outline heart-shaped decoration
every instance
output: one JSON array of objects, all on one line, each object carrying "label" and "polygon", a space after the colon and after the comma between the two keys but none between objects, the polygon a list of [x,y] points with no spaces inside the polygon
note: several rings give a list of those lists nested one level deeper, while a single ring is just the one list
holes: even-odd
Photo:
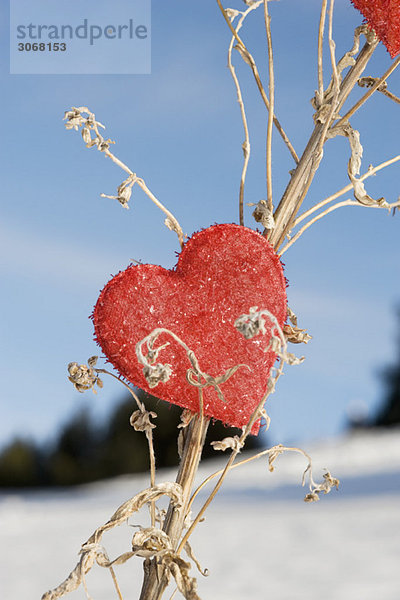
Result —
[{"label": "heart-shaped decoration", "polygon": [[352,0],[353,5],[362,13],[369,26],[374,29],[379,39],[384,43],[392,58],[400,52],[400,0]]},{"label": "heart-shaped decoration", "polygon": [[[150,390],[135,351],[136,344],[157,328],[166,328],[178,336],[196,355],[201,371],[216,378],[237,365],[247,365],[236,370],[220,387],[223,399],[212,385],[203,390],[204,414],[229,425],[243,427],[266,392],[269,373],[277,357],[271,350],[264,352],[271,338],[267,335],[246,339],[234,326],[235,320],[243,314],[248,314],[251,307],[270,310],[282,326],[286,318],[286,284],[281,263],[268,241],[260,234],[250,229],[234,224],[222,224],[213,226],[194,234],[185,244],[174,270],[167,270],[159,266],[144,264],[132,265],[111,279],[101,292],[93,313],[95,336],[105,355],[122,376],[138,387],[156,394],[159,398],[195,412],[199,410],[199,390],[188,382],[186,374],[191,365],[184,349],[168,334],[162,333],[157,341],[157,347],[169,341],[167,346],[160,351],[156,363],[171,364],[172,372],[169,380]],[[258,422],[251,432],[258,433]]]}]

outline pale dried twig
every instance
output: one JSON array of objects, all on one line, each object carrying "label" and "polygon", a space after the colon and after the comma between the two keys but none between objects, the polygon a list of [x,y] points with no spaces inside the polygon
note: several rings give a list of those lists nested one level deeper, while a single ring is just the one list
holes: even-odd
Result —
[{"label": "pale dried twig", "polygon": [[[243,208],[244,204],[244,189],[248,165],[250,157],[250,139],[246,113],[240,84],[232,60],[232,53],[235,37],[233,36],[229,45],[228,52],[228,65],[236,90],[237,96],[237,100],[239,104],[245,137],[242,147],[244,157],[243,160],[239,192],[239,223],[244,226],[244,212]],[[235,29],[236,33],[240,30],[247,15],[261,4],[262,0],[260,2],[254,3],[245,12],[236,11],[236,10],[229,14],[229,9],[226,9],[227,16],[231,21],[238,16],[241,15]]]},{"label": "pale dried twig", "polygon": [[323,71],[323,40],[327,7],[327,0],[323,0],[322,3],[320,17],[318,36],[318,57],[317,61],[318,73],[318,89],[316,93],[316,103],[318,108],[322,105],[323,101],[324,92]]},{"label": "pale dried twig", "polygon": [[266,170],[267,192],[267,200],[268,208],[272,214],[273,211],[272,182],[272,134],[273,124],[275,88],[274,77],[273,55],[271,29],[271,18],[268,11],[268,0],[264,0],[264,19],[267,39],[268,57],[269,89],[269,105],[267,131],[266,156]]},{"label": "pale dried twig", "polygon": [[[398,97],[387,89],[387,81],[380,84],[376,91],[380,92],[387,97],[395,102],[395,103],[400,104],[400,98]],[[380,78],[368,76],[364,76],[358,80],[358,85],[361,87],[365,87],[369,88],[373,86]]]},{"label": "pale dried twig", "polygon": [[[269,101],[265,91],[259,74],[258,69],[253,57],[233,26],[225,8],[224,9],[220,0],[216,0],[223,16],[232,34],[237,41],[237,45],[235,47],[239,52],[244,60],[250,67],[251,69],[262,99],[268,111],[269,109]],[[295,162],[298,163],[299,159],[288,137],[277,118],[274,114],[273,122],[292,156]],[[261,0],[260,4],[264,1]]]},{"label": "pale dried twig", "polygon": [[[252,456],[235,463],[234,461],[230,468],[233,469],[237,468],[266,456],[269,458],[268,463],[270,473],[274,471],[274,463],[278,456],[286,452],[294,452],[302,455],[309,461],[303,473],[302,482],[303,487],[305,483],[306,476],[308,476],[310,493],[312,493],[321,486],[325,484],[325,480],[322,484],[318,484],[314,481],[312,473],[312,459],[308,453],[301,449],[296,447],[289,447],[279,444],[262,451]],[[223,473],[225,469],[221,469],[208,476],[195,490],[191,498],[189,508],[190,508],[194,500],[202,489],[211,481]],[[216,450],[225,448],[214,447]]]},{"label": "pale dried twig", "polygon": [[[352,184],[347,185],[336,192],[310,208],[300,215],[293,223],[293,227],[295,227],[301,223],[305,219],[315,212],[349,191],[353,188]],[[400,161],[400,154],[390,159],[381,163],[374,168],[371,164],[368,169],[358,180],[363,181],[369,177],[374,175],[378,172],[384,168],[393,164]]]},{"label": "pale dried twig", "polygon": [[80,553],[81,557],[75,568],[64,582],[51,591],[47,592],[42,596],[42,600],[55,600],[76,589],[82,582],[84,576],[92,567],[99,553],[103,558],[101,566],[109,566],[115,564],[120,564],[133,556],[135,552],[126,553],[111,563],[104,562],[104,553],[101,548],[100,542],[104,533],[109,530],[124,523],[131,515],[140,510],[142,506],[152,501],[155,501],[163,495],[168,495],[177,507],[182,503],[182,489],[180,485],[176,483],[166,482],[145,490],[135,496],[121,505],[107,522],[103,525],[97,528],[87,541],[82,545]]},{"label": "pale dried twig", "polygon": [[[201,370],[195,353],[175,334],[171,331],[165,328],[157,328],[136,344],[136,353],[139,363],[143,365],[143,373],[149,386],[155,387],[160,383],[168,381],[172,371],[171,365],[158,363],[154,364],[157,359],[159,353],[169,342],[156,348],[154,346],[159,336],[165,334],[171,336],[186,352],[188,359],[192,366],[186,373],[186,378],[189,384],[200,389],[203,389],[210,386],[214,388],[218,396],[221,400],[225,401],[224,397],[220,388],[221,384],[226,382],[239,368],[244,367],[249,369],[248,365],[241,364],[231,367],[224,373],[218,376],[214,377],[206,373]],[[148,349],[147,355],[143,355],[143,347],[147,345]]]},{"label": "pale dried twig", "polygon": [[366,92],[362,98],[349,109],[346,113],[335,125],[336,126],[341,124],[348,120],[379,88],[388,78],[392,73],[400,64],[400,55],[390,66],[387,70],[382,77],[376,79],[376,80],[372,87]]},{"label": "pale dried twig", "polygon": [[278,253],[279,256],[281,256],[302,236],[305,231],[315,223],[329,214],[339,208],[350,206],[364,207],[371,208],[384,208],[390,211],[395,208],[400,206],[400,200],[399,200],[384,207],[377,205],[379,204],[364,205],[357,201],[348,199],[344,201],[334,204],[324,211],[320,213],[308,221],[288,242]]},{"label": "pale dried twig", "polygon": [[[210,504],[218,492],[237,455],[240,451],[244,444],[246,439],[250,433],[254,424],[260,417],[265,403],[270,394],[274,393],[277,381],[283,372],[283,367],[285,362],[292,365],[301,363],[304,359],[303,357],[299,359],[287,351],[287,342],[284,334],[276,318],[271,312],[266,309],[257,310],[257,307],[251,307],[249,315],[241,315],[235,322],[236,329],[243,334],[246,339],[250,339],[260,333],[264,335],[269,333],[271,337],[270,342],[266,350],[271,348],[277,355],[280,359],[280,363],[277,369],[272,368],[269,376],[267,390],[265,394],[252,414],[241,435],[238,439],[227,440],[221,444],[221,449],[228,447],[232,448],[232,452],[213,489],[183,537],[177,549],[179,555]],[[266,317],[270,323],[266,329]]]},{"label": "pale dried twig", "polygon": [[96,121],[95,116],[87,107],[73,107],[68,111],[66,111],[64,117],[66,128],[78,130],[82,126],[82,136],[87,148],[96,146],[98,150],[102,152],[129,175],[127,179],[122,182],[118,188],[118,192],[116,196],[101,194],[101,196],[117,200],[125,208],[129,208],[128,203],[132,192],[132,188],[135,183],[139,186],[158,208],[162,210],[166,216],[165,223],[167,227],[178,235],[179,242],[182,248],[184,237],[183,232],[177,220],[174,216],[154,195],[148,188],[143,179],[139,178],[132,170],[112,153],[109,148],[113,142],[109,139],[105,140],[99,131],[99,127],[106,128],[100,122]]}]

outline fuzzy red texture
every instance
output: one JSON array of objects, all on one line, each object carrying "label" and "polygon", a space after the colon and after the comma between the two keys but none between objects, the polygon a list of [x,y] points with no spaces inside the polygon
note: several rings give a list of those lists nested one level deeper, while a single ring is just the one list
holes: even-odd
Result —
[{"label": "fuzzy red texture", "polygon": [[374,29],[379,39],[384,43],[392,58],[394,58],[400,51],[400,0],[351,0],[353,4],[363,15],[369,26]]},{"label": "fuzzy red texture", "polygon": [[[222,374],[235,365],[244,364],[251,366],[251,371],[241,366],[221,387],[225,402],[220,399],[212,387],[204,388],[204,414],[228,425],[243,427],[266,392],[269,373],[277,357],[272,351],[264,352],[270,340],[269,336],[260,334],[248,341],[234,328],[234,322],[240,315],[249,313],[250,307],[266,308],[275,315],[281,327],[286,319],[286,284],[281,263],[273,248],[262,235],[245,227],[232,224],[219,224],[196,233],[185,244],[174,270],[167,270],[159,266],[144,264],[130,266],[110,280],[101,292],[93,313],[95,336],[104,353],[120,374],[135,385],[167,401],[195,412],[199,410],[198,390],[186,381],[186,372],[191,366],[184,349],[164,332],[158,339],[156,346],[170,342],[158,355],[156,363],[171,364],[173,372],[169,380],[152,389],[148,387],[135,352],[135,345],[156,328],[167,328],[180,337],[195,354],[202,371],[215,377]],[[253,426],[252,433],[258,433],[258,422]]]}]

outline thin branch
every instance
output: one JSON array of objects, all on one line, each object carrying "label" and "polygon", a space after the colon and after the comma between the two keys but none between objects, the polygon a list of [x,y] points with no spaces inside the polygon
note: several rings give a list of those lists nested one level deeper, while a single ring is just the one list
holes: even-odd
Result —
[{"label": "thin branch", "polygon": [[[333,194],[326,198],[303,213],[295,220],[293,224],[293,228],[300,224],[303,220],[324,206],[353,189],[353,185],[350,183]],[[375,175],[379,171],[384,168],[399,161],[400,159],[400,155],[398,155],[393,158],[381,163],[375,167],[370,167],[358,180],[363,181],[369,177]]]},{"label": "thin branch", "polygon": [[387,97],[393,101],[398,104],[400,104],[400,98],[388,90],[379,90],[378,88],[378,91],[382,93]]},{"label": "thin branch", "polygon": [[[377,91],[388,97],[390,99],[394,101],[395,103],[400,104],[400,98],[398,97],[387,89],[387,83],[386,81],[378,87]],[[366,76],[359,79],[358,82],[359,87],[364,87],[369,88],[373,86],[375,82],[380,79],[376,77]]]},{"label": "thin branch", "polygon": [[183,232],[178,222],[171,212],[167,209],[164,206],[154,195],[149,189],[143,179],[137,178],[135,182],[145,193],[152,201],[158,207],[166,214],[167,218],[165,221],[166,226],[177,233],[179,241],[181,248],[183,248],[184,242],[184,237]]},{"label": "thin branch", "polygon": [[[280,453],[289,451],[299,453],[306,457],[311,464],[311,458],[306,452],[299,448],[295,447],[289,447],[278,445],[279,446],[274,446],[266,450],[260,452],[252,456],[232,464],[231,469],[232,470],[253,461],[277,452],[278,449]],[[203,488],[211,481],[216,477],[220,475],[224,472],[224,469],[219,469],[221,470],[215,472],[210,475],[197,487],[192,496],[189,504],[188,509],[190,509],[196,497]]]},{"label": "thin branch", "polygon": [[[352,200],[348,199],[331,206],[327,209],[313,218],[304,225],[278,253],[278,256],[282,256],[301,236],[309,227],[319,220],[326,216],[330,213],[339,208],[346,206],[357,206],[367,208],[383,208],[378,205],[370,205],[362,204],[356,200]],[[389,204],[385,209],[390,211],[390,210],[400,206],[400,199],[399,201]]]},{"label": "thin branch", "polygon": [[[245,137],[242,147],[244,157],[239,190],[239,219],[240,225],[244,225],[244,190],[245,182],[250,155],[250,139],[245,108],[240,85],[232,60],[232,53],[235,37],[232,36],[228,51],[228,65],[237,93],[237,99],[239,104]],[[255,9],[259,5],[251,5],[242,15],[238,22],[236,29],[237,33],[240,29],[245,19],[250,12]]]},{"label": "thin branch", "polygon": [[[123,600],[122,594],[116,577],[115,572],[112,566],[110,566],[109,569],[110,573],[112,577],[113,581],[118,597],[119,600]],[[154,504],[154,503],[155,502],[151,503]]]},{"label": "thin branch", "polygon": [[268,54],[269,86],[269,106],[267,130],[266,166],[267,192],[267,201],[268,207],[272,215],[273,209],[272,186],[272,136],[274,107],[274,75],[273,56],[272,43],[271,28],[270,24],[271,18],[268,12],[268,0],[264,0],[264,18],[267,38]]},{"label": "thin branch", "polygon": [[322,132],[317,151],[317,156],[322,156],[322,151],[326,138],[327,132],[337,109],[340,90],[340,83],[336,61],[335,52],[336,45],[333,39],[333,18],[334,4],[335,0],[330,0],[329,15],[328,34],[330,58],[331,59],[332,75],[333,95],[329,112]]},{"label": "thin branch", "polygon": [[[64,117],[66,128],[78,130],[82,127],[81,131],[86,147],[90,148],[95,147],[128,174],[130,176],[118,187],[118,196],[110,196],[106,194],[101,194],[101,196],[118,200],[124,208],[128,208],[128,202],[130,198],[133,185],[137,183],[156,206],[162,210],[166,216],[165,225],[177,234],[182,249],[183,245],[183,232],[177,220],[171,212],[154,196],[145,183],[143,179],[139,178],[132,170],[109,150],[110,145],[115,143],[109,139],[105,140],[98,128],[106,128],[100,122],[96,121],[95,116],[88,108],[83,107],[72,107],[70,111],[66,111]],[[95,135],[93,139],[92,135],[93,131]],[[86,113],[87,117],[82,116]]]},{"label": "thin branch", "polygon": [[322,106],[324,94],[323,69],[323,40],[327,7],[327,0],[323,0],[321,8],[318,36],[318,99],[318,104]]},{"label": "thin branch", "polygon": [[[250,433],[254,424],[260,417],[262,413],[264,405],[268,398],[275,390],[276,384],[283,372],[284,363],[289,360],[289,356],[287,352],[287,340],[275,316],[266,309],[262,309],[253,316],[261,320],[261,327],[260,331],[266,332],[263,320],[259,318],[265,314],[272,324],[271,331],[272,336],[271,341],[273,340],[279,344],[281,351],[275,350],[280,359],[279,365],[274,375],[269,377],[267,391],[252,414],[234,448],[224,468],[221,472],[220,476],[209,496],[201,508],[182,539],[177,550],[177,554],[180,554],[189,538],[200,521],[204,513],[218,492],[228,472],[232,466],[236,457],[240,450],[244,445],[246,439]],[[292,364],[297,364],[294,360]]]},{"label": "thin branch", "polygon": [[[295,169],[276,210],[274,211],[275,227],[267,238],[277,251],[285,240],[287,233],[292,227],[293,222],[310,186],[322,156],[320,149],[321,136],[326,137],[326,122],[324,117],[324,122],[318,119],[298,165]],[[375,36],[363,28],[356,28],[353,47],[344,57],[349,59],[359,52],[351,67],[342,81],[336,110],[339,111],[366,67],[379,42]],[[360,52],[359,50],[359,42],[361,34],[366,35],[366,42]]]},{"label": "thin branch", "polygon": [[[155,465],[155,457],[153,441],[153,433],[151,427],[146,430],[146,437],[148,441],[150,462],[150,484],[152,488],[156,485],[155,480],[156,482],[155,473],[156,472]],[[156,506],[155,501],[151,501],[150,506],[151,526],[155,528],[156,522]]]},{"label": "thin branch", "polygon": [[[150,471],[150,483],[151,487],[155,487],[155,474],[156,470],[155,465],[155,457],[153,441],[153,437],[152,428],[148,426],[145,430],[146,437],[148,442],[149,453]],[[131,394],[135,400],[140,412],[143,413],[145,410],[145,405],[140,401],[138,397],[128,384],[111,372],[105,369],[101,369],[95,368],[96,372],[105,374],[109,375],[121,383]],[[154,527],[156,522],[155,515],[155,503],[153,500],[150,504],[151,525]]]},{"label": "thin branch", "polygon": [[[222,5],[220,0],[216,0],[223,16],[231,32],[238,44],[237,48],[246,59],[251,69],[263,101],[268,111],[269,109],[269,101],[261,81],[257,67],[253,57],[240,37],[233,26]],[[276,127],[293,158],[296,164],[300,161],[287,135],[281,125],[276,116],[274,114],[273,121]],[[257,4],[257,6],[261,4],[263,0]]]},{"label": "thin branch", "polygon": [[379,87],[382,83],[386,81],[393,71],[399,66],[400,62],[400,55],[391,65],[387,70],[382,77],[378,79],[374,84],[361,98],[333,127],[341,124],[347,120],[366,102]]}]

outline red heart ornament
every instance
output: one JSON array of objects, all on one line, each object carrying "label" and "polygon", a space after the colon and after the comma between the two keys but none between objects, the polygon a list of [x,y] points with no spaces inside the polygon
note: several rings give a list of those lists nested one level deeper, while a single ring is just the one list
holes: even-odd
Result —
[{"label": "red heart ornament", "polygon": [[384,43],[392,58],[400,52],[400,0],[352,0],[353,5],[362,13],[369,26],[374,29],[379,39]]},{"label": "red heart ornament", "polygon": [[[162,399],[195,412],[199,410],[199,391],[187,382],[186,374],[191,365],[184,349],[168,335],[164,333],[157,339],[157,346],[170,342],[158,355],[156,363],[171,364],[172,374],[169,380],[150,390],[135,351],[136,344],[157,328],[169,329],[181,339],[195,354],[202,372],[217,378],[236,365],[248,365],[249,369],[241,367],[225,382],[219,386],[224,399],[219,397],[213,386],[206,387],[203,392],[204,414],[229,425],[243,428],[266,392],[269,373],[276,359],[275,353],[266,350],[270,336],[260,334],[249,340],[236,330],[233,323],[241,314],[248,314],[251,307],[265,308],[275,315],[281,327],[286,319],[286,284],[281,263],[268,241],[259,233],[236,224],[219,224],[196,233],[186,243],[173,270],[147,264],[132,265],[109,281],[101,292],[93,313],[95,336],[105,355],[122,376],[135,385],[158,396]],[[258,433],[258,422],[251,432]]]}]

